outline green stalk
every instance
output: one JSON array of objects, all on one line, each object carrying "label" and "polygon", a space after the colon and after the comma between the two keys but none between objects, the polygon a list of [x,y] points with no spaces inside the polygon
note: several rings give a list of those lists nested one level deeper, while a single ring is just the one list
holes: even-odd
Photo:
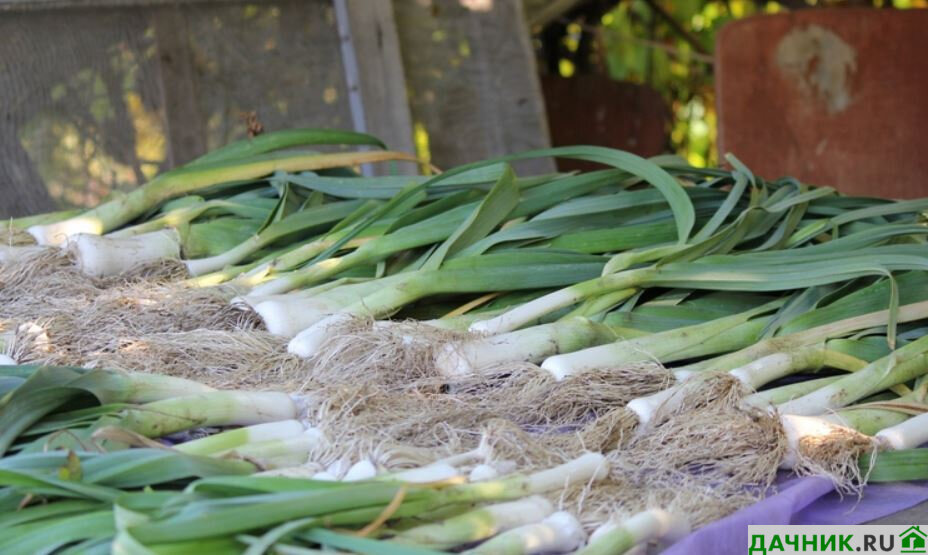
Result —
[{"label": "green stalk", "polygon": [[69,209],[65,210],[55,211],[40,214],[8,219],[7,226],[16,230],[23,230],[36,225],[45,225],[58,222],[80,214],[81,209]]},{"label": "green stalk", "polygon": [[311,129],[305,128],[282,130],[266,133],[244,139],[231,143],[201,156],[186,165],[187,167],[246,158],[278,150],[309,145],[359,145],[376,146],[385,150],[386,146],[380,140],[373,136],[358,132],[324,129]]},{"label": "green stalk", "polygon": [[284,420],[245,427],[226,431],[175,445],[174,449],[183,453],[206,456],[237,448],[249,443],[279,439],[285,439],[302,434],[306,428],[298,420]]},{"label": "green stalk", "polygon": [[186,265],[191,275],[196,276],[219,270],[225,267],[240,262],[261,249],[295,234],[311,234],[320,232],[347,216],[360,207],[363,201],[343,201],[309,208],[292,214],[280,221],[271,224],[235,247],[221,254],[212,257],[187,261]]},{"label": "green stalk", "polygon": [[297,418],[297,408],[288,395],[282,393],[266,392],[217,391],[210,393],[162,400],[127,409],[119,417],[119,425],[147,437],[160,437],[174,433],[199,427],[252,425]]},{"label": "green stalk", "polygon": [[459,259],[447,262],[441,270],[425,270],[404,274],[401,282],[367,296],[362,300],[318,322],[295,337],[287,348],[293,353],[302,356],[311,356],[330,335],[338,324],[355,317],[364,316],[382,317],[395,312],[404,306],[425,297],[442,293],[477,293],[489,291],[537,289],[561,285],[587,275],[593,275],[602,268],[602,259],[586,255],[562,254],[538,252],[514,252],[493,254]]},{"label": "green stalk", "polygon": [[[804,288],[842,282],[866,276],[882,275],[899,270],[928,270],[928,259],[919,245],[885,245],[859,249],[851,254],[843,251],[834,252],[814,246],[782,252],[759,252],[746,254],[706,256],[692,261],[673,261],[648,267],[615,272],[569,286],[516,308],[501,316],[473,325],[472,332],[499,333],[514,330],[553,311],[571,306],[589,298],[625,289],[644,287],[669,287],[711,290],[769,292]],[[655,255],[644,252],[627,254],[633,257],[619,266],[636,263]],[[712,240],[707,240],[704,244],[691,247],[690,254],[706,249]],[[687,252],[675,246],[659,257]],[[606,267],[614,264],[615,258]]]},{"label": "green stalk", "polygon": [[[703,323],[658,333],[639,338],[615,342],[550,357],[543,362],[542,367],[550,372],[558,379],[599,368],[604,368],[627,364],[654,360],[666,363],[707,352],[707,342],[716,337],[727,335],[734,339],[740,337],[749,341],[757,337],[751,334],[752,330],[756,335],[763,323],[756,323],[744,333],[736,334],[731,331],[744,325],[751,319],[764,313],[772,311],[782,305],[782,301],[775,301],[754,309]],[[725,346],[731,343],[727,340],[720,343]]]},{"label": "green stalk", "polygon": [[610,522],[600,527],[593,533],[587,546],[577,551],[577,555],[619,555],[627,552],[635,546],[659,539],[666,539],[672,542],[688,534],[690,530],[690,524],[685,518],[660,509],[650,509],[636,514],[621,522]]},{"label": "green stalk", "polygon": [[795,383],[774,388],[759,392],[751,396],[752,401],[757,403],[758,406],[765,407],[772,405],[777,405],[802,396],[819,389],[840,379],[842,376],[831,376],[829,377],[819,378],[799,381]]},{"label": "green stalk", "polygon": [[182,228],[197,219],[207,214],[211,215],[232,215],[257,219],[264,219],[273,207],[273,203],[269,206],[254,206],[254,199],[248,202],[231,199],[214,199],[208,201],[200,200],[192,204],[186,204],[169,210],[165,209],[163,213],[146,221],[109,233],[108,237],[127,237],[160,230],[166,228]]},{"label": "green stalk", "polygon": [[835,382],[807,395],[780,405],[779,410],[785,414],[812,415],[821,414],[827,410],[840,408],[875,393],[918,377],[928,372],[928,335],[895,350],[889,355],[870,364],[862,370],[850,374]]},{"label": "green stalk", "polygon": [[447,549],[468,543],[484,540],[501,532],[515,527],[540,521],[553,512],[552,504],[541,496],[534,496],[525,499],[480,507],[437,523],[427,524],[405,530],[396,535],[391,541],[399,543],[407,543],[432,547],[438,549]]},{"label": "green stalk", "polygon": [[[923,413],[928,407],[924,405],[924,396],[915,392],[885,403],[867,403],[848,407],[833,413],[821,417],[832,422],[858,431],[867,435],[873,435],[886,428],[900,424],[915,415]],[[917,406],[922,406],[921,413],[912,410]]]},{"label": "green stalk", "polygon": [[[394,518],[414,516],[448,505],[520,499],[529,495],[547,492],[602,479],[607,473],[606,461],[602,455],[589,453],[563,465],[526,476],[514,476],[496,481],[445,487],[437,489],[384,482],[334,483],[318,483],[310,481],[287,480],[288,491],[266,494],[214,499],[194,500],[171,515],[161,519],[130,526],[128,530],[136,539],[144,544],[186,541],[257,530],[302,518],[317,517],[317,526],[343,526],[367,524],[382,514],[384,508],[404,490],[402,503],[393,514]],[[297,489],[302,484],[311,489]]]},{"label": "green stalk", "polygon": [[126,195],[104,203],[75,217],[52,224],[35,226],[28,229],[40,244],[61,245],[71,236],[79,233],[100,234],[116,229],[170,199],[201,190],[220,183],[239,180],[256,179],[280,171],[300,171],[350,166],[356,164],[392,160],[409,160],[414,158],[401,153],[385,151],[381,152],[360,152],[356,153],[263,155],[229,161],[199,164],[191,167],[184,167],[162,175]]},{"label": "green stalk", "polygon": [[578,317],[530,327],[505,334],[483,338],[478,338],[447,344],[436,357],[435,366],[443,375],[451,377],[469,374],[481,369],[504,363],[523,361],[537,363],[559,353],[568,353],[594,345],[614,341],[617,335],[609,326]]},{"label": "green stalk", "polygon": [[[880,326],[885,326],[890,317],[891,310],[886,309],[838,320],[791,334],[766,339],[758,342],[751,346],[731,354],[681,368],[686,371],[707,371],[711,372],[728,371],[745,365],[764,356],[782,352],[787,352],[800,347],[848,335],[854,332]],[[913,322],[928,317],[928,300],[901,306],[898,310],[898,322]]]}]

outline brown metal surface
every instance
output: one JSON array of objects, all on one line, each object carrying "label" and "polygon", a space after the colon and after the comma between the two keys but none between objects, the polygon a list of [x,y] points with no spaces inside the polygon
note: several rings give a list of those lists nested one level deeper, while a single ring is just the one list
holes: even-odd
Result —
[{"label": "brown metal surface", "polygon": [[[551,137],[553,146],[587,144],[607,146],[629,151],[644,156],[652,156],[667,151],[670,110],[658,93],[649,87],[625,82],[618,82],[603,76],[590,74],[566,78],[548,76],[542,77],[542,82]],[[599,166],[567,160],[559,160],[558,165],[560,170],[586,169]]]},{"label": "brown metal surface", "polygon": [[716,78],[720,152],[732,152],[760,176],[792,175],[812,184],[833,185],[843,192],[897,198],[928,196],[928,143],[924,135],[928,119],[928,57],[926,53],[928,10],[825,9],[751,18],[732,23],[720,32],[716,49]]}]

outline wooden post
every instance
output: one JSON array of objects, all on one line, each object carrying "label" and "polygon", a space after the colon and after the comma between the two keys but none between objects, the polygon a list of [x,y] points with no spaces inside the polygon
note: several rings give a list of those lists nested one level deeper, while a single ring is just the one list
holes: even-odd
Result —
[{"label": "wooden post", "polygon": [[414,152],[411,116],[406,91],[406,82],[393,8],[390,0],[348,0],[347,4],[351,35],[358,64],[360,92],[363,100],[364,116],[367,132],[381,138],[391,149],[409,152]]},{"label": "wooden post", "polygon": [[[393,0],[415,126],[427,133],[432,162],[440,167],[448,167],[489,157],[549,146],[549,137],[541,91],[521,1],[451,0]],[[552,160],[540,159],[515,164],[517,171],[537,173],[554,171]]]},{"label": "wooden post", "polygon": [[169,166],[181,165],[205,153],[207,149],[205,124],[197,101],[196,82],[189,42],[187,22],[179,6],[160,7],[153,9],[152,18],[158,49],[158,64],[161,74],[160,81],[164,100],[168,139],[170,162]]}]

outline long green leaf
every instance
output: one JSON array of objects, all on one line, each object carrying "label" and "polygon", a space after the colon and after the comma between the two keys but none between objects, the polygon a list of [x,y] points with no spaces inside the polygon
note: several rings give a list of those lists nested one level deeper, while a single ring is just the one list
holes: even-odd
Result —
[{"label": "long green leaf", "polygon": [[422,270],[431,270],[439,268],[446,258],[467,247],[486,236],[494,229],[512,212],[519,200],[519,189],[515,182],[515,175],[508,165],[503,174],[487,195],[467,218],[432,254],[422,266]]}]

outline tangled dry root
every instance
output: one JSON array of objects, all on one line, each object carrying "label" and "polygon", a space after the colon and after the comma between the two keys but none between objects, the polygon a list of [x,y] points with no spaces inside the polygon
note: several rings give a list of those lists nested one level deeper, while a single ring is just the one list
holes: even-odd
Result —
[{"label": "tangled dry root", "polygon": [[803,437],[799,441],[798,451],[794,453],[796,460],[791,469],[800,476],[824,476],[831,480],[840,494],[862,495],[868,477],[861,473],[858,462],[860,457],[869,453],[875,455],[879,445],[876,439],[848,428],[835,427],[828,435]]},{"label": "tangled dry root", "polygon": [[[203,329],[221,331],[252,330],[260,321],[253,313],[232,308],[228,302],[235,292],[222,287],[197,289],[185,286],[180,281],[187,273],[178,261],[166,260],[139,266],[117,277],[98,279],[83,275],[74,265],[71,255],[65,249],[46,249],[38,254],[0,267],[0,319],[15,324],[26,323],[26,333],[18,334],[15,348],[21,362],[85,365],[109,365],[135,369],[202,377],[195,369],[202,368],[210,375],[214,368],[233,367],[226,363],[228,356],[198,360],[179,351],[182,345],[188,348],[201,348],[188,338],[172,336]],[[143,345],[152,355],[148,362],[141,356],[129,356],[132,352],[139,351]],[[269,352],[262,349],[241,360],[252,360]],[[188,363],[187,369],[180,369],[182,359]],[[232,353],[241,355],[242,349],[232,349]],[[218,355],[218,348],[209,352]],[[40,327],[44,334],[35,333]],[[238,342],[248,341],[243,336]]]},{"label": "tangled dry root", "polygon": [[606,481],[561,492],[557,499],[552,499],[560,508],[577,514],[585,529],[590,532],[601,524],[611,520],[623,520],[636,513],[650,509],[663,509],[686,517],[695,529],[725,517],[742,508],[758,501],[763,495],[748,491],[729,491],[721,489],[702,478],[682,473],[651,473],[647,479],[633,478],[613,472]]},{"label": "tangled dry root", "polygon": [[312,360],[315,376],[321,381],[335,382],[348,380],[366,383],[375,383],[387,386],[407,384],[411,381],[436,376],[434,361],[436,349],[448,341],[459,340],[469,334],[441,329],[417,321],[381,322],[368,318],[354,318],[334,327],[332,337],[324,343]]},{"label": "tangled dry root", "polygon": [[628,464],[627,472],[645,469],[666,474],[681,473],[701,477],[725,489],[736,491],[749,487],[765,489],[774,483],[777,470],[786,452],[787,441],[778,417],[760,409],[720,404],[713,404],[679,414],[677,418],[666,418],[661,424],[651,428],[645,433],[637,434],[623,451],[622,464]]},{"label": "tangled dry root", "polygon": [[[644,391],[649,393],[667,385],[670,377],[666,370],[650,365],[626,369],[625,374],[589,373],[558,382],[536,366],[526,364],[508,374],[497,375],[492,381],[474,380],[441,385],[431,380],[415,383],[403,388],[386,388],[370,384],[334,385],[330,382],[313,384],[313,394],[327,401],[311,418],[342,450],[362,444],[366,450],[383,438],[419,449],[431,450],[432,461],[485,444],[498,458],[516,461],[522,469],[541,468],[562,462],[589,450],[598,451],[617,447],[638,423],[634,416],[623,408],[626,401]],[[624,378],[639,373],[632,390]]]},{"label": "tangled dry root", "polygon": [[672,373],[656,364],[638,364],[616,369],[600,370],[579,374],[557,382],[549,373],[530,363],[521,363],[498,368],[498,373],[475,375],[449,384],[450,390],[456,395],[495,410],[509,410],[508,417],[524,426],[578,426],[607,413],[618,407],[623,407],[632,399],[657,392],[667,387],[673,380]]},{"label": "tangled dry root", "polygon": [[[771,485],[789,447],[778,416],[740,404],[747,391],[729,374],[704,376],[682,383],[641,431],[636,416],[624,407],[629,401],[667,388],[674,380],[671,372],[653,363],[580,374],[559,382],[532,363],[506,364],[449,382],[434,370],[435,350],[445,343],[468,336],[414,322],[376,324],[371,320],[350,321],[309,361],[287,354],[284,341],[260,329],[256,315],[229,306],[235,291],[225,288],[196,289],[180,284],[186,270],[175,260],[139,267],[117,278],[93,279],[80,274],[66,250],[48,249],[0,268],[0,321],[22,323],[13,346],[20,362],[114,367],[188,377],[219,387],[282,389],[309,393],[321,402],[310,418],[331,440],[311,456],[320,465],[367,459],[386,471],[418,466],[485,445],[489,458],[516,462],[522,471],[548,468],[590,450],[608,453],[613,468],[607,483],[558,493],[557,502],[578,512],[587,523],[601,522],[618,511],[632,513],[655,506],[683,511],[697,526],[721,517],[753,501]],[[871,439],[848,431],[800,441],[795,472],[832,477],[841,492],[858,492],[866,477],[860,476],[856,458],[874,447]]]}]

